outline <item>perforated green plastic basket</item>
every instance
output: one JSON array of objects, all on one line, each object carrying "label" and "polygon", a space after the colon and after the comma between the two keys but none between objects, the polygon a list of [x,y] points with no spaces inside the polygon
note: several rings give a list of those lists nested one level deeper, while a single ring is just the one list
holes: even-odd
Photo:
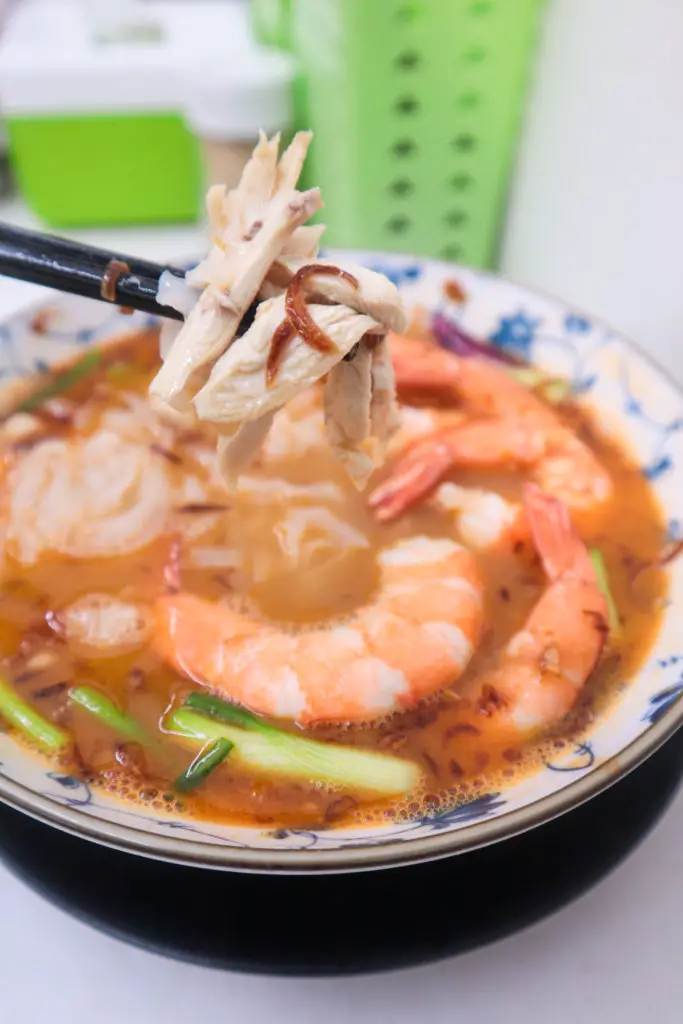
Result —
[{"label": "perforated green plastic basket", "polygon": [[280,33],[287,6],[291,6],[289,31],[278,40],[288,39],[299,58],[298,119],[316,131],[308,169],[309,179],[321,185],[326,203],[322,218],[329,226],[326,244],[405,251],[485,266],[493,264],[542,0],[290,0],[281,8]]},{"label": "perforated green plastic basket", "polygon": [[263,44],[289,50],[291,42],[291,8],[292,0],[251,0],[251,11],[252,25],[256,36]]}]

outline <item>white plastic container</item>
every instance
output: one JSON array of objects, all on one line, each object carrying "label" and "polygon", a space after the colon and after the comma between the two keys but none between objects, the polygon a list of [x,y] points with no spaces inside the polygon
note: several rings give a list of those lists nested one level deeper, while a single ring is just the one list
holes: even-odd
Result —
[{"label": "white plastic container", "polygon": [[118,0],[114,3],[109,0],[79,0],[85,15],[86,23],[90,26],[95,42],[117,45],[124,43],[148,42],[162,40],[164,33],[164,23],[158,11],[151,11],[148,5],[139,0]]}]

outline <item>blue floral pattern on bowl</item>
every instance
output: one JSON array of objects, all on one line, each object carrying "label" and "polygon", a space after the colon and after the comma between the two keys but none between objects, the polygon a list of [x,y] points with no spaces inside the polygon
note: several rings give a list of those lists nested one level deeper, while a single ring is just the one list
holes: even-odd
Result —
[{"label": "blue floral pattern on bowl", "polygon": [[[564,748],[534,776],[513,784],[503,793],[484,793],[469,803],[411,820],[362,829],[264,830],[213,825],[146,807],[123,803],[77,779],[61,774],[14,742],[8,734],[0,734],[0,796],[16,806],[97,841],[176,860],[245,869],[307,870],[355,868],[429,858],[503,838],[563,811],[609,784],[620,773],[649,754],[683,719],[683,645],[678,624],[683,610],[683,565],[671,566],[671,592],[663,626],[647,664],[625,688],[621,700],[578,746]],[[570,380],[574,393],[598,412],[606,428],[625,440],[655,488],[666,515],[672,541],[683,535],[683,394],[655,367],[615,332],[555,300],[485,273],[434,262],[384,254],[348,253],[338,255],[385,272],[401,288],[408,306],[449,315],[474,335],[535,363],[550,374]],[[127,318],[104,304],[60,296],[47,304],[12,317],[0,327],[0,384],[26,377],[93,344],[150,324],[150,318],[139,314]],[[455,278],[467,300],[450,301],[444,286]]]}]

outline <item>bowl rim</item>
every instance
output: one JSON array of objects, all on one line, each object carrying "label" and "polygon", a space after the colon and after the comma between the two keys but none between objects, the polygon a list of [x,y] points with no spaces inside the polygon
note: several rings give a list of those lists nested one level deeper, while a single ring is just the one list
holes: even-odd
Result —
[{"label": "bowl rim", "polygon": [[[0,799],[10,807],[79,838],[131,854],[189,867],[250,873],[317,874],[394,868],[463,854],[510,839],[569,812],[618,782],[664,745],[683,724],[683,699],[675,702],[626,747],[562,789],[530,803],[488,819],[473,822],[459,829],[413,839],[377,841],[371,845],[333,849],[279,850],[254,849],[168,836],[84,814],[77,809],[61,804],[0,773]],[[468,268],[438,260],[406,254],[344,249],[331,251],[343,256],[412,261],[447,267],[454,274],[466,269],[479,276],[509,283],[539,297],[552,300],[568,312],[583,316],[613,333],[620,343],[640,356],[683,400],[683,385],[638,344],[603,320],[550,293],[491,270]],[[58,295],[22,304],[2,318],[2,323],[18,316],[29,316],[54,302]]]},{"label": "bowl rim", "polygon": [[473,852],[480,848],[510,839],[565,814],[606,790],[637,768],[661,747],[683,725],[683,701],[679,701],[656,722],[620,752],[557,792],[491,819],[472,823],[461,829],[416,839],[389,840],[357,848],[290,850],[277,851],[252,849],[170,837],[84,815],[69,807],[65,807],[17,782],[0,777],[0,799],[11,807],[47,825],[54,826],[77,837],[129,853],[185,866],[252,873],[311,874],[394,868]]}]

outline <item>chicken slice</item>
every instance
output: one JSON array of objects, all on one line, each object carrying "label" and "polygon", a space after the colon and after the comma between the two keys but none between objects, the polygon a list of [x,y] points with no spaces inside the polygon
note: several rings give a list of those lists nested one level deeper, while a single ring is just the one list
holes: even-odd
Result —
[{"label": "chicken slice", "polygon": [[[361,345],[358,353],[349,363],[343,360],[353,346],[367,333],[405,329],[405,313],[396,287],[382,275],[360,267],[350,270],[358,283],[355,287],[348,279],[322,274],[313,281],[314,296],[334,305],[327,307],[312,302],[308,307],[321,327],[340,320],[328,310],[339,310],[347,331],[332,338],[339,351],[323,356],[297,339],[291,343],[272,387],[266,381],[266,366],[273,334],[286,315],[284,296],[261,305],[253,326],[217,364],[205,388],[196,396],[195,407],[200,418],[224,423],[251,420],[264,410],[273,411],[330,371],[326,395],[325,416],[328,439],[358,488],[365,485],[390,434],[391,404],[394,400],[392,368],[386,358],[379,357],[373,374],[379,386],[375,399],[375,419],[383,432],[376,443],[372,438],[373,371],[374,359],[370,346]],[[252,428],[220,443],[220,462],[226,481],[233,487],[239,473],[247,468],[257,451],[257,437],[266,438],[270,423],[259,432]],[[278,262],[278,272],[292,277],[297,265]],[[238,389],[235,409],[228,398],[228,389]],[[372,317],[373,324],[363,323],[354,314]],[[295,344],[297,360],[293,363],[290,357]],[[335,266],[325,261],[316,261],[322,267]]]},{"label": "chicken slice", "polygon": [[283,249],[282,256],[288,259],[309,261],[317,256],[321,237],[326,228],[324,224],[308,225],[297,228]]},{"label": "chicken slice", "polygon": [[160,370],[150,386],[150,393],[180,412],[185,411],[208,377],[212,365],[226,350],[233,340],[241,319],[256,296],[271,265],[280,255],[294,234],[322,205],[319,189],[297,192],[296,185],[310,140],[310,133],[298,133],[277,164],[278,138],[268,141],[262,136],[237,188],[228,194],[211,188],[207,202],[213,233],[213,246],[207,258],[186,277],[191,286],[203,285],[204,290],[173,343]]},{"label": "chicken slice", "polygon": [[351,361],[341,361],[329,373],[325,386],[323,401],[327,438],[334,452],[345,467],[354,484],[360,489],[364,487],[375,467],[375,442],[371,436],[372,352],[367,343],[361,340],[358,350]]},{"label": "chicken slice", "polygon": [[386,446],[401,425],[401,414],[396,395],[395,379],[387,338],[383,337],[372,348],[371,380],[372,392],[370,414],[370,431],[380,445],[380,456],[383,460],[386,450]]},{"label": "chicken slice", "polygon": [[371,317],[344,306],[311,304],[307,307],[315,323],[327,334],[334,344],[335,351],[322,353],[306,344],[298,335],[294,336],[283,356],[273,385],[269,387],[266,380],[266,367],[273,335],[285,316],[285,298],[281,296],[262,303],[252,325],[217,362],[207,382],[195,398],[195,407],[200,418],[220,425],[255,420],[268,412],[277,410],[328,373],[365,335],[381,333],[385,328]]},{"label": "chicken slice", "polygon": [[220,437],[217,445],[218,467],[223,479],[230,488],[236,487],[239,476],[252,465],[267,437],[272,425],[275,414],[275,409],[256,419],[243,422],[234,434]]}]

